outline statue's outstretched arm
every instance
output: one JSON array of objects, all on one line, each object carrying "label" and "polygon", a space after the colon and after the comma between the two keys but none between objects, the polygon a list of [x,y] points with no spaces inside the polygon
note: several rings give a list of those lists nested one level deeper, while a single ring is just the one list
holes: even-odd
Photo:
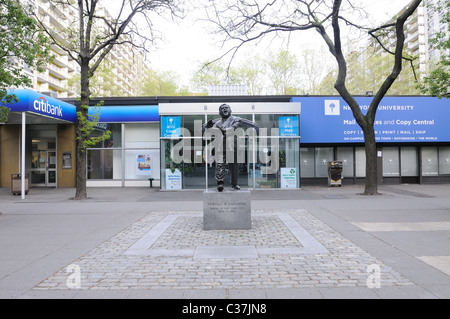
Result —
[{"label": "statue's outstretched arm", "polygon": [[242,118],[241,121],[243,125],[244,126],[251,127],[255,128],[258,134],[259,134],[259,128],[257,124],[255,122],[245,119]]},{"label": "statue's outstretched arm", "polygon": [[202,133],[206,130],[204,129],[211,128],[212,128],[216,122],[220,120],[221,119],[215,119],[213,120],[209,120],[207,123],[203,124],[202,129]]}]

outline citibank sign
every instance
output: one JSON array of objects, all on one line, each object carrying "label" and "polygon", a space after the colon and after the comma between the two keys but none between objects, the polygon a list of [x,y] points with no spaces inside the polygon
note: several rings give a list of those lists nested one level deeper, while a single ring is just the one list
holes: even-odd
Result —
[{"label": "citibank sign", "polygon": [[40,97],[37,101],[36,99],[33,104],[34,110],[38,111],[42,113],[63,118],[63,114],[62,107],[60,106],[56,106],[49,103],[44,97]]},{"label": "citibank sign", "polygon": [[18,102],[5,105],[13,112],[27,112],[49,117],[68,122],[75,123],[76,121],[76,107],[73,105],[58,99],[27,89],[15,89],[13,90],[8,90],[8,94],[15,94],[19,100]]}]

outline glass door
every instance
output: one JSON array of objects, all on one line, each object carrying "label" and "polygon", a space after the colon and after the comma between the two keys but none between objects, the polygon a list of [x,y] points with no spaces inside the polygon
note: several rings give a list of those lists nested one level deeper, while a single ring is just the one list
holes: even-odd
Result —
[{"label": "glass door", "polygon": [[56,144],[54,139],[42,139],[33,139],[32,146],[31,178],[31,182],[32,186],[53,187],[57,187],[57,153],[55,149]]},{"label": "glass door", "polygon": [[47,157],[46,186],[49,187],[56,187],[57,185],[57,178],[56,180],[57,172],[57,154],[55,150],[48,150],[47,153]]},{"label": "glass door", "polygon": [[[46,186],[46,169],[47,151],[45,150],[33,150],[32,154],[31,177],[31,184],[34,186]],[[33,147],[35,146],[34,144]]]}]

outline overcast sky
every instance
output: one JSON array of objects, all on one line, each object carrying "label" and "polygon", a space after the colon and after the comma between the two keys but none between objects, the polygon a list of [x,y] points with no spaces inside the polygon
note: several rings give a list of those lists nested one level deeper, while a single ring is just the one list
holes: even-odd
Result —
[{"label": "overcast sky", "polygon": [[[194,22],[196,17],[202,17],[202,11],[198,11],[183,20],[178,24],[172,22],[166,24],[162,30],[165,40],[158,43],[158,49],[154,50],[147,56],[152,68],[161,71],[173,71],[180,76],[180,83],[187,85],[193,72],[197,70],[201,62],[219,57],[224,51],[219,48],[220,37],[211,35],[208,30],[208,25],[202,22]],[[374,18],[381,23],[391,18],[410,2],[410,0],[360,0],[368,12],[374,12]],[[289,50],[295,52],[295,35],[290,43]],[[263,52],[268,50],[260,45],[259,47]],[[275,44],[271,43],[274,50],[273,46],[277,47],[282,44]],[[255,52],[253,48],[251,52]]]}]

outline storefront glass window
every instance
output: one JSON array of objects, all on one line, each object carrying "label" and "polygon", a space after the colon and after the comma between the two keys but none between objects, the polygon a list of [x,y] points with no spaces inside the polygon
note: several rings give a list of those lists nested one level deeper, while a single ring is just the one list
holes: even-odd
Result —
[{"label": "storefront glass window", "polygon": [[181,117],[181,127],[187,129],[191,137],[194,137],[197,133],[197,135],[201,134],[201,128],[205,120],[205,116],[203,115],[186,115]]},{"label": "storefront glass window", "polygon": [[[278,126],[279,115],[251,114],[232,114],[251,121],[255,121],[260,129],[259,136],[252,136],[253,131],[247,131],[248,127],[242,127],[248,135],[238,136],[238,146],[237,153],[239,165],[239,174],[238,185],[245,188],[275,188],[286,187],[299,188],[299,163],[298,159],[299,145],[298,132],[292,137],[280,137]],[[202,124],[205,123],[205,115],[187,115],[183,116],[161,116],[161,189],[200,189],[208,187],[215,187],[216,183],[215,176],[215,151],[212,147],[215,136],[210,140],[204,140],[201,129]],[[218,115],[211,114],[206,116],[206,121],[217,119]],[[175,128],[179,125],[181,136],[175,131],[170,131]],[[229,175],[225,181],[225,187],[230,185]]]},{"label": "storefront glass window", "polygon": [[300,176],[299,171],[300,167],[299,158],[299,140],[294,138],[295,139],[282,138],[280,141],[279,166],[280,166],[278,175],[279,181],[278,183],[280,188],[300,188]]},{"label": "storefront glass window", "polygon": [[437,176],[439,175],[438,158],[438,148],[436,147],[423,147],[422,150],[422,175],[425,176]]},{"label": "storefront glass window", "polygon": [[121,179],[122,177],[120,168],[122,159],[120,150],[87,150],[87,169],[88,179],[105,180]]},{"label": "storefront glass window", "polygon": [[149,178],[160,179],[160,165],[159,142],[159,123],[130,123],[125,125],[125,180],[146,180]]},{"label": "storefront glass window", "polygon": [[284,158],[285,150],[280,151],[280,140],[276,137],[272,138],[269,136],[262,136],[258,138],[257,158],[257,162],[255,166],[255,188],[280,188],[279,184],[278,175],[280,168],[280,157]]},{"label": "storefront glass window", "polygon": [[353,148],[349,147],[338,147],[337,150],[337,159],[338,161],[342,161],[343,166],[343,170],[342,171],[343,177],[354,177],[354,153]]},{"label": "storefront glass window", "polygon": [[439,150],[439,174],[442,175],[446,175],[450,174],[450,147],[440,147]]},{"label": "storefront glass window", "polygon": [[395,177],[400,175],[399,168],[399,148],[397,147],[383,147],[383,177]]},{"label": "storefront glass window", "polygon": [[334,160],[334,152],[333,148],[316,148],[315,151],[315,168],[316,176],[314,177],[328,177],[328,162]]},{"label": "storefront glass window", "polygon": [[314,171],[315,173],[314,154],[314,148],[300,148],[300,159],[301,167],[300,165],[301,171],[301,178],[310,178],[315,177]]},{"label": "storefront glass window", "polygon": [[[175,152],[174,146],[181,143],[183,141],[180,139],[172,139],[168,140],[161,140],[161,166],[160,164],[161,188],[164,189],[182,189],[183,183],[182,175],[183,169],[183,162],[175,160],[174,152]],[[183,156],[183,154],[178,154],[179,156]]]},{"label": "storefront glass window", "polygon": [[419,175],[417,148],[415,147],[401,147],[401,173],[402,177],[415,177]]},{"label": "storefront glass window", "polygon": [[355,173],[356,177],[365,177],[366,173],[366,159],[365,148],[363,147],[358,147],[356,148],[355,149]]},{"label": "storefront glass window", "polygon": [[143,149],[134,149],[130,150],[128,148],[125,152],[125,180],[145,180],[151,177],[155,178],[157,175],[159,177],[160,157],[159,154],[159,150]]},{"label": "storefront glass window", "polygon": [[270,129],[273,128],[278,128],[278,117],[280,116],[273,114],[255,114],[255,121],[259,128],[265,128],[269,130],[268,132],[270,133]]},{"label": "storefront glass window", "polygon": [[105,132],[107,130],[111,131],[110,138],[100,142],[92,146],[91,148],[119,148],[122,146],[121,135],[121,124],[115,123],[98,123],[96,128],[92,135],[93,137],[102,136]]}]

